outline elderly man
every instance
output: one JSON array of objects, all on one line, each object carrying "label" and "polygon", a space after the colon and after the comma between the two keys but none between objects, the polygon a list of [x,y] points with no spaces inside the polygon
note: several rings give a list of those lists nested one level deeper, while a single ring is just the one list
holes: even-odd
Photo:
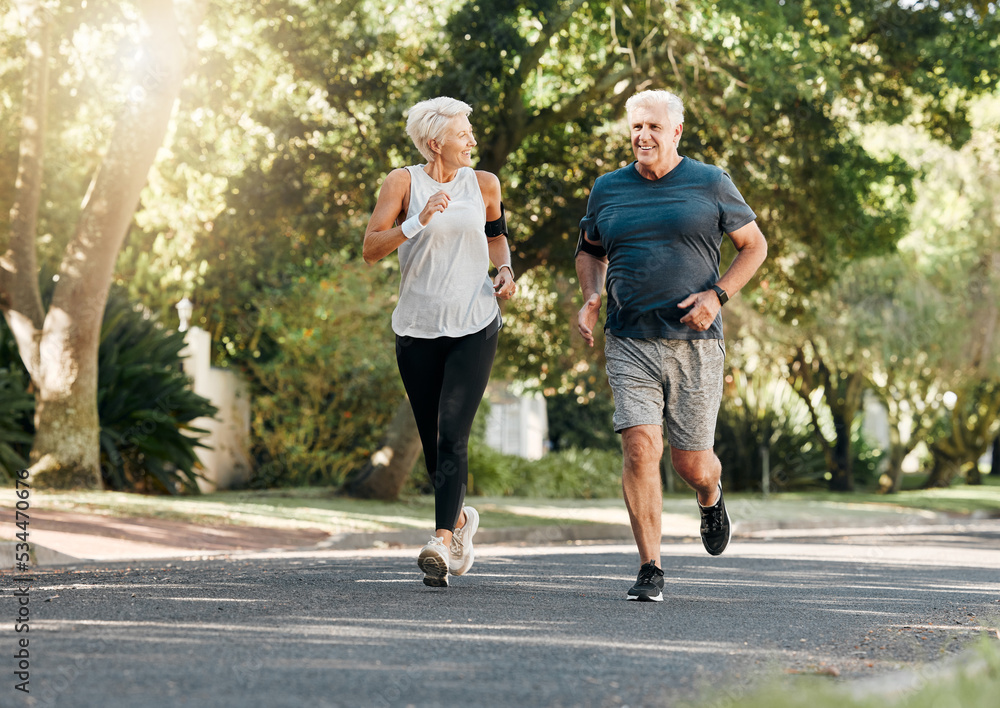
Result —
[{"label": "elderly man", "polygon": [[[635,161],[595,180],[575,257],[584,303],[578,315],[578,329],[591,347],[606,284],[608,299],[605,327],[607,370],[615,401],[614,428],[621,434],[624,458],[623,492],[640,558],[639,576],[626,595],[629,600],[662,602],[663,574],[660,554],[662,499],[659,466],[663,451],[662,426],[665,418],[672,463],[678,474],[696,491],[701,514],[701,537],[708,553],[721,555],[731,538],[731,525],[722,494],[720,461],[714,453],[714,434],[723,386],[724,346],[721,309],[749,281],[766,257],[767,243],[755,221],[756,216],[724,171],[678,154],[683,127],[683,107],[678,97],[664,90],[648,90],[633,96],[625,103]],[[720,279],[719,275],[722,236],[728,235],[739,253]]]}]

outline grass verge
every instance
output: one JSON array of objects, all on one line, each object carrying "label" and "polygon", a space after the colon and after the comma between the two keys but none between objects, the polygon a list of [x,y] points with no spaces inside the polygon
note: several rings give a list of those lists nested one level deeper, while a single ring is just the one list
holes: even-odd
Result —
[{"label": "grass verge", "polygon": [[790,677],[774,680],[756,689],[733,689],[707,692],[695,703],[681,704],[686,708],[800,708],[805,705],[811,708],[996,708],[1000,694],[1000,649],[996,640],[982,640],[955,660],[945,665],[930,664],[924,667],[874,679],[840,683],[825,677]]}]

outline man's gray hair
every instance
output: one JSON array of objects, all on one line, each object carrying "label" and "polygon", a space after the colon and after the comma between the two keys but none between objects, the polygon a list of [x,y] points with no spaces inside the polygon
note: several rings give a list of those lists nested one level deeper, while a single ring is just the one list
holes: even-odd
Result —
[{"label": "man's gray hair", "polygon": [[473,109],[466,103],[456,99],[442,96],[422,101],[410,108],[408,112],[406,131],[423,157],[429,162],[434,159],[434,153],[430,150],[428,143],[430,139],[441,140],[448,123],[454,117],[460,115],[469,115]]},{"label": "man's gray hair", "polygon": [[672,127],[682,124],[684,119],[684,109],[680,98],[671,92],[664,90],[646,90],[635,94],[628,99],[625,104],[627,116],[631,116],[634,110],[641,108],[661,107],[666,109]]}]

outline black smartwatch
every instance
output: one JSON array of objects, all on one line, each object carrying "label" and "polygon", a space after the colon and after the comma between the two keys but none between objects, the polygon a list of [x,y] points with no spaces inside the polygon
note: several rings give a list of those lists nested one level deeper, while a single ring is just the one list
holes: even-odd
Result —
[{"label": "black smartwatch", "polygon": [[715,284],[710,287],[717,295],[720,301],[720,305],[724,306],[727,302],[729,298],[725,290],[718,285],[719,284]]}]

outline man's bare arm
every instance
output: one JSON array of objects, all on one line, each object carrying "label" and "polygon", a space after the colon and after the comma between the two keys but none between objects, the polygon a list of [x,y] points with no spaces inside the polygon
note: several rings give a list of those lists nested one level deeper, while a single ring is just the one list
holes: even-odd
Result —
[{"label": "man's bare arm", "polygon": [[600,258],[580,250],[576,257],[575,265],[583,296],[584,304],[578,315],[578,329],[589,346],[594,347],[593,329],[596,325],[599,315],[601,306],[601,294],[604,289],[607,267],[607,256]]}]

